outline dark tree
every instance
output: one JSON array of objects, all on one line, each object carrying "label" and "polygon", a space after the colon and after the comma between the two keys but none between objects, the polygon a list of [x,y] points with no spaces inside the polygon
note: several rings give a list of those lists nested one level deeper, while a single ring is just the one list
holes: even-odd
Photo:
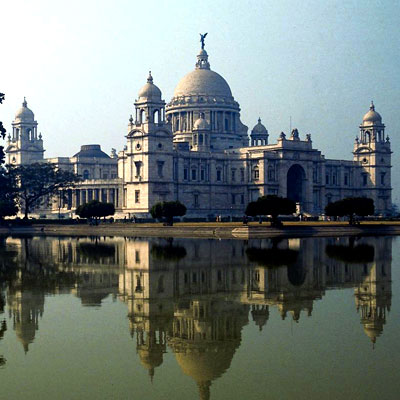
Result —
[{"label": "dark tree", "polygon": [[21,209],[23,208],[26,220],[32,209],[42,204],[51,197],[57,194],[59,190],[70,188],[74,187],[75,183],[80,180],[79,176],[71,172],[60,169],[49,163],[34,163],[34,164],[18,166],[17,167],[9,166],[7,174],[14,186],[17,200]]},{"label": "dark tree", "polygon": [[91,201],[81,205],[76,209],[75,213],[82,218],[93,218],[97,221],[99,218],[114,215],[115,211],[114,204],[110,203],[100,202],[96,200]]},{"label": "dark tree", "polygon": [[275,227],[279,227],[283,225],[278,218],[279,215],[287,215],[292,214],[296,212],[296,203],[288,198],[279,197],[275,195],[268,195],[259,198],[256,202],[250,202],[247,207],[245,212],[247,216],[266,215],[271,215],[271,225]]},{"label": "dark tree", "polygon": [[375,210],[374,207],[374,203],[373,199],[361,197],[354,197],[352,198],[347,198],[328,204],[325,208],[325,214],[329,216],[342,217],[347,216],[349,220],[350,225],[354,224],[354,216],[362,216],[373,215]]},{"label": "dark tree", "polygon": [[[3,166],[5,153],[4,152],[4,147],[0,145],[0,221],[7,216],[12,216],[16,214],[18,210],[16,206],[15,197],[15,192],[10,180],[6,173],[6,171]],[[3,139],[5,138],[6,129],[3,126],[2,122],[0,120],[0,138]],[[4,99],[4,94],[0,93],[0,105]]]},{"label": "dark tree", "polygon": [[181,216],[185,215],[187,210],[185,205],[184,205],[178,201],[167,202],[157,203],[151,208],[150,212],[153,218],[158,219],[164,218],[167,225],[173,225],[173,217],[177,216]]}]

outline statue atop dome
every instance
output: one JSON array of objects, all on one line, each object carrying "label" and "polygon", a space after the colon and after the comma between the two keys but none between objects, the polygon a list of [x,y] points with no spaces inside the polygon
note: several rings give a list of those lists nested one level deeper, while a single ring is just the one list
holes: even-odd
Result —
[{"label": "statue atop dome", "polygon": [[200,32],[200,38],[201,36],[200,40],[201,44],[201,49],[203,49],[204,51],[205,43],[205,37],[206,37],[208,33],[202,34]]}]

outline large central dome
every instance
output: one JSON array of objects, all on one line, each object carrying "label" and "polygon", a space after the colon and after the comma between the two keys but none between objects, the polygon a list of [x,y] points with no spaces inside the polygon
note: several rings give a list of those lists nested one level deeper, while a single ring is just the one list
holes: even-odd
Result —
[{"label": "large central dome", "polygon": [[187,96],[200,95],[209,96],[232,97],[232,93],[228,84],[222,76],[212,70],[206,69],[196,69],[185,76],[178,84],[174,92],[174,97]]},{"label": "large central dome", "polygon": [[[211,70],[206,50],[202,48],[198,54],[195,69],[184,76],[177,85],[172,99],[166,107],[166,115],[171,124],[174,142],[187,142],[192,151],[222,151],[229,148],[236,148],[248,145],[247,127],[240,122],[240,106],[235,100],[228,84],[222,76]],[[200,128],[199,120],[203,121]]]},{"label": "large central dome", "polygon": [[232,99],[232,93],[228,84],[222,76],[210,69],[210,65],[208,62],[208,53],[202,48],[197,57],[196,69],[185,76],[178,84],[174,92],[174,98],[185,96],[212,96],[228,98]]}]

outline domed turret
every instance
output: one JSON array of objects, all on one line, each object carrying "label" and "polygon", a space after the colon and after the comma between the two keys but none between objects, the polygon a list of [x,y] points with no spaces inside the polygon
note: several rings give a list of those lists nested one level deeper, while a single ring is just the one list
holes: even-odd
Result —
[{"label": "domed turret", "polygon": [[161,91],[153,82],[153,78],[151,74],[151,71],[149,71],[149,75],[147,79],[147,83],[141,88],[138,94],[139,101],[153,101],[157,102],[161,101]]},{"label": "domed turret", "polygon": [[203,114],[201,114],[200,118],[196,120],[193,126],[193,130],[209,130],[210,127],[208,123],[205,119]]},{"label": "domed turret", "polygon": [[251,132],[250,139],[251,137],[251,146],[263,145],[267,145],[268,143],[268,139],[269,135],[267,130],[265,126],[261,123],[261,118],[259,118],[257,123],[254,127]]},{"label": "domed turret", "polygon": [[34,114],[27,106],[27,102],[25,96],[21,107],[18,110],[15,116],[15,121],[28,122],[33,122],[34,120]]},{"label": "domed turret", "polygon": [[375,107],[373,103],[373,101],[371,101],[371,104],[368,112],[364,115],[363,120],[363,125],[382,125],[382,119],[381,115],[377,112],[375,111]]}]

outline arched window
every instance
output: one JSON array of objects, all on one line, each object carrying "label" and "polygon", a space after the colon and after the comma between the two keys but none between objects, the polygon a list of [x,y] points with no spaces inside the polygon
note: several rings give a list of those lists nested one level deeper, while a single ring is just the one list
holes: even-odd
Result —
[{"label": "arched window", "polygon": [[145,121],[145,110],[141,110],[140,113],[140,123],[144,123]]},{"label": "arched window", "polygon": [[199,134],[199,145],[203,145],[203,134]]},{"label": "arched window", "polygon": [[160,122],[159,119],[159,110],[155,110],[153,114],[153,119],[154,123],[158,123]]},{"label": "arched window", "polygon": [[83,175],[83,179],[85,180],[89,179],[89,177],[90,175],[88,170],[84,170]]}]

